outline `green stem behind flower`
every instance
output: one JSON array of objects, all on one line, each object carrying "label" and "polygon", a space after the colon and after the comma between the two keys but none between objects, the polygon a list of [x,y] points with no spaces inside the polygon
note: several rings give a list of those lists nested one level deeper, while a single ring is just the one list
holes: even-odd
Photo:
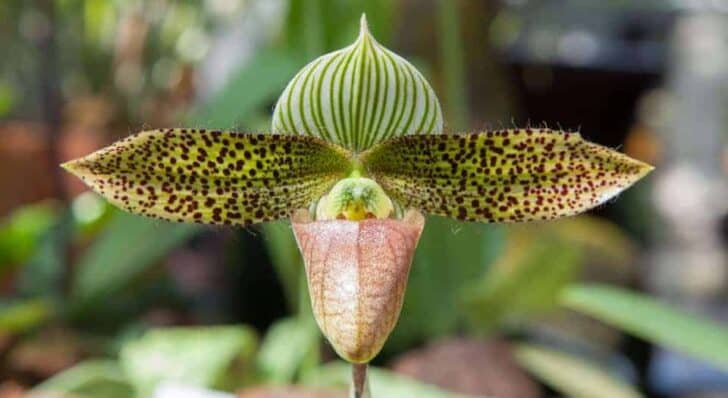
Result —
[{"label": "green stem behind flower", "polygon": [[444,80],[445,96],[445,108],[450,127],[456,131],[467,129],[469,116],[467,100],[467,91],[465,85],[465,71],[463,46],[460,37],[460,19],[458,9],[458,2],[453,0],[439,0],[438,26],[441,39],[439,43]]}]

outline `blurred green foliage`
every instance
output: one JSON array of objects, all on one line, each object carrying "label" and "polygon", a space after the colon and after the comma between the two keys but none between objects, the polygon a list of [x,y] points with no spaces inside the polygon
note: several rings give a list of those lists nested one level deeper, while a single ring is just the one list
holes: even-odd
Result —
[{"label": "blurred green foliage", "polygon": [[88,360],[78,364],[35,387],[30,396],[44,396],[44,394],[73,394],[83,397],[116,398],[127,398],[134,395],[134,391],[118,362],[111,360]]},{"label": "blurred green foliage", "polygon": [[516,359],[526,369],[542,379],[553,388],[571,397],[614,398],[639,398],[643,396],[633,387],[611,374],[609,370],[602,368],[598,365],[568,353],[532,344],[519,344],[516,349]]},{"label": "blurred green foliage", "polygon": [[[370,386],[373,397],[392,398],[410,396],[428,398],[455,398],[461,395],[448,392],[434,386],[416,381],[408,377],[396,374],[386,370],[374,367],[369,369]],[[315,369],[304,375],[302,379],[302,384],[317,387],[338,387],[342,389],[349,385],[351,374],[350,365],[343,362],[334,362]]]},{"label": "blurred green foliage", "polygon": [[[36,387],[32,393],[73,393],[81,396],[110,398],[136,396],[142,398],[153,396],[155,388],[163,384],[197,387],[230,391],[262,381],[272,385],[293,382],[291,371],[299,365],[300,383],[312,387],[329,387],[345,390],[349,383],[350,371],[348,364],[337,362],[320,367],[315,361],[300,361],[301,357],[295,354],[317,346],[316,339],[306,338],[300,332],[311,335],[294,325],[295,320],[289,320],[272,330],[258,351],[255,334],[250,329],[240,326],[152,329],[139,339],[127,343],[122,347],[119,361],[105,360],[94,360],[83,362]],[[454,397],[455,395],[384,370],[372,369],[372,388],[380,398],[392,398],[413,395],[420,397]],[[250,375],[259,375],[260,380],[250,379]],[[290,350],[282,350],[284,342]],[[304,344],[296,348],[295,343]]]},{"label": "blurred green foliage", "polygon": [[[119,114],[126,115],[132,120],[138,120],[147,98],[162,95],[179,77],[184,66],[200,63],[209,48],[210,36],[216,28],[230,23],[244,12],[245,1],[228,2],[228,8],[215,6],[222,2],[190,1],[164,2],[89,0],[53,0],[39,2],[7,1],[0,3],[0,23],[3,32],[0,36],[0,45],[4,50],[4,55],[15,61],[0,63],[0,115],[7,114],[33,116],[42,100],[40,87],[36,77],[43,72],[45,65],[35,62],[36,46],[50,28],[56,32],[56,42],[63,47],[58,53],[57,73],[62,80],[60,85],[65,98],[101,94],[114,98],[116,105],[121,107]],[[49,8],[55,16],[48,15]]]},{"label": "blurred green foliage", "polygon": [[54,223],[57,219],[58,203],[44,202],[19,208],[8,216],[0,224],[0,274],[5,273],[5,269],[25,262],[35,253],[41,237]]},{"label": "blurred green foliage", "polygon": [[396,352],[428,340],[452,334],[462,329],[465,322],[465,313],[462,309],[461,295],[466,286],[474,280],[485,277],[490,264],[499,254],[505,238],[503,226],[468,223],[457,223],[441,217],[429,217],[427,221],[414,258],[402,311],[397,325],[385,346],[385,351]]},{"label": "blurred green foliage", "polygon": [[[4,300],[0,308],[0,332],[30,338],[39,327],[59,323],[78,328],[80,333],[94,333],[81,320],[101,323],[112,317],[120,320],[101,340],[102,349],[89,349],[95,359],[85,360],[39,385],[35,390],[70,393],[90,397],[148,396],[161,382],[184,381],[200,387],[228,390],[261,383],[279,385],[298,383],[309,386],[346,388],[350,369],[342,363],[323,364],[325,345],[309,312],[301,258],[287,222],[259,226],[263,242],[285,293],[291,316],[277,320],[263,336],[246,326],[169,328],[146,331],[145,323],[136,319],[149,296],[137,292],[139,280],[158,267],[167,254],[206,230],[202,227],[165,223],[102,208],[95,217],[78,216],[94,204],[71,205],[69,210],[56,203],[42,203],[20,208],[0,224],[0,277],[19,269],[21,282],[15,298]],[[726,369],[728,336],[719,326],[677,311],[646,296],[598,286],[574,285],[588,265],[599,263],[628,274],[633,252],[629,239],[612,224],[582,217],[553,224],[520,227],[468,224],[433,217],[428,220],[413,263],[403,309],[398,325],[384,348],[385,359],[436,338],[459,334],[483,335],[528,334],[544,318],[567,309],[590,315],[636,336],[696,356]],[[126,129],[140,119],[144,101],[163,94],[186,66],[203,62],[213,32],[226,24],[234,24],[245,11],[246,1],[231,1],[228,9],[216,1],[153,2],[90,0],[60,0],[55,3],[63,90],[66,97],[103,93],[120,105]],[[394,37],[400,2],[383,0],[289,0],[282,31],[237,69],[218,93],[194,108],[178,111],[185,124],[265,129],[273,101],[296,71],[315,56],[348,44],[357,33],[360,13],[366,11],[372,33],[386,46]],[[0,64],[0,116],[32,114],[40,95],[34,82],[40,70],[32,61],[37,33],[49,22],[33,2],[0,2],[0,30],[17,29],[0,39],[6,57],[18,60]],[[521,344],[515,354],[522,366],[563,394],[577,396],[639,397],[632,387],[588,358],[545,345]],[[443,105],[452,129],[466,128],[469,118],[464,78],[465,55],[460,42],[459,8],[451,1],[438,2],[439,69],[426,62],[423,68],[443,83]],[[376,397],[451,397],[449,393],[381,369],[372,369],[371,384]],[[73,245],[81,251],[69,265],[53,234],[74,230]],[[124,50],[119,27],[126,25],[134,45]],[[118,305],[124,299],[135,303],[129,314]],[[154,294],[166,287],[161,283],[145,285]],[[64,230],[56,227],[70,218],[71,227]]]},{"label": "blurred green foliage", "polygon": [[0,303],[0,331],[8,333],[22,333],[28,330],[35,328],[44,322],[47,321],[52,312],[48,301],[40,299],[35,299],[31,300],[25,300],[6,303]]},{"label": "blurred green foliage", "polygon": [[[112,295],[127,286],[147,268],[157,263],[170,251],[201,230],[201,226],[191,225],[178,225],[148,220],[141,220],[137,217],[117,212],[94,242],[82,255],[75,266],[71,289],[71,305],[76,313],[97,304],[99,299]],[[76,314],[76,316],[88,316],[88,314]]]},{"label": "blurred green foliage", "polygon": [[583,262],[579,248],[564,242],[545,237],[529,247],[524,248],[522,256],[509,266],[510,272],[499,272],[503,268],[496,268],[492,273],[480,278],[479,282],[469,286],[469,293],[466,299],[471,316],[471,320],[479,330],[492,330],[504,323],[527,319],[531,316],[542,314],[557,309],[557,299],[561,290],[578,276],[578,271]]},{"label": "blurred green foliage", "polygon": [[564,290],[561,297],[563,306],[587,314],[641,338],[704,360],[728,370],[728,331],[718,324],[694,315],[679,310],[648,296],[605,285],[587,285],[575,284]]},{"label": "blurred green foliage", "polygon": [[152,396],[160,382],[175,382],[194,387],[208,387],[229,390],[240,386],[248,373],[257,344],[255,334],[251,329],[243,326],[222,326],[218,327],[200,327],[172,328],[148,331],[139,339],[126,343],[122,348],[120,354],[120,364],[139,397]]},{"label": "blurred green foliage", "polygon": [[257,364],[261,379],[267,384],[280,385],[293,384],[304,370],[316,367],[321,360],[320,353],[320,344],[321,340],[318,328],[312,318],[293,317],[282,319],[273,324],[267,333],[261,345],[257,360]]}]

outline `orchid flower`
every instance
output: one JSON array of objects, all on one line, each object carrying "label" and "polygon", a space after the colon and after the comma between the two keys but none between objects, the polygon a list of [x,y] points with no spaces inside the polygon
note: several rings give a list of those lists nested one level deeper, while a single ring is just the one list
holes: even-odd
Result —
[{"label": "orchid flower", "polygon": [[355,396],[364,396],[366,365],[380,350],[399,317],[411,261],[425,221],[422,213],[449,217],[464,221],[506,223],[553,219],[577,214],[606,202],[648,173],[652,167],[615,151],[583,140],[579,134],[540,128],[511,129],[445,135],[439,101],[425,78],[406,60],[382,46],[370,34],[363,16],[360,34],[352,45],[315,59],[294,76],[275,106],[271,133],[256,134],[200,129],[171,128],[144,131],[63,166],[112,203],[132,213],[179,222],[241,226],[281,219],[290,219],[305,263],[313,311],[321,330],[341,357],[354,364]]}]

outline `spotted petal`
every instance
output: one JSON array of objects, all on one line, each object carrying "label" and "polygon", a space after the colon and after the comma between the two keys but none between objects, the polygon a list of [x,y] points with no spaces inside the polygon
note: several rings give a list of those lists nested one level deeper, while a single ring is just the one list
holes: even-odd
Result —
[{"label": "spotted petal", "polygon": [[276,105],[273,117],[273,131],[282,134],[297,134],[315,136],[337,144],[354,151],[361,151],[387,138],[410,134],[438,133],[442,131],[443,120],[439,103],[432,89],[425,79],[410,63],[377,42],[368,31],[365,18],[362,17],[361,31],[357,40],[348,47],[319,57],[303,68],[292,80],[282,94]]},{"label": "spotted petal", "polygon": [[428,213],[470,221],[493,222],[510,222],[551,219],[577,214],[607,201],[648,173],[652,167],[613,150],[583,140],[579,134],[543,129],[511,129],[498,131],[466,134],[407,136],[383,142],[361,155],[361,160],[370,176],[382,185],[385,191],[401,204]]},{"label": "spotted petal", "polygon": [[182,129],[146,130],[87,156],[64,164],[65,168],[80,177],[83,181],[118,207],[133,213],[175,221],[233,225],[243,225],[289,217],[294,209],[306,208],[321,196],[339,179],[349,173],[351,167],[347,151],[314,138],[268,134],[246,134],[206,130]]}]

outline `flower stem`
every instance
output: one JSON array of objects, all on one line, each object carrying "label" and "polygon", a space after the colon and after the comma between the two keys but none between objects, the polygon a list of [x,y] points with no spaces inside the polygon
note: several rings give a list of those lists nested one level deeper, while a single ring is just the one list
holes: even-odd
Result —
[{"label": "flower stem", "polygon": [[371,398],[371,396],[367,378],[367,366],[369,366],[365,363],[363,364],[352,364],[352,383],[350,391],[350,398]]},{"label": "flower stem", "polygon": [[469,117],[466,86],[465,81],[465,58],[463,46],[460,36],[460,29],[461,25],[459,11],[459,2],[451,0],[439,0],[438,24],[440,37],[439,45],[442,57],[442,64],[445,86],[445,109],[452,128],[459,131],[468,128]]}]

